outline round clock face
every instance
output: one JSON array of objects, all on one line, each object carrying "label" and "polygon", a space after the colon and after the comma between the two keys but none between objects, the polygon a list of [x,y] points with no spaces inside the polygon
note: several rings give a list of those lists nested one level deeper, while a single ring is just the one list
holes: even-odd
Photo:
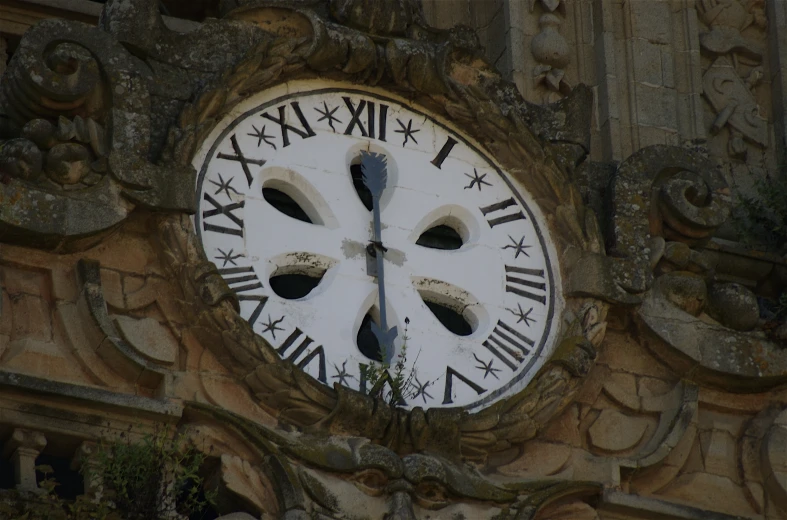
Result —
[{"label": "round clock face", "polygon": [[[239,299],[241,315],[286,359],[327,385],[336,383],[365,392],[389,385],[384,371],[372,377],[368,367],[390,362],[389,374],[394,378],[398,362],[403,379],[400,407],[483,407],[524,387],[553,347],[559,298],[554,256],[543,221],[527,194],[470,140],[442,120],[380,91],[311,82],[291,83],[248,100],[212,133],[197,156],[199,209],[194,224],[204,250]],[[385,295],[385,313],[381,312],[380,293]]]}]

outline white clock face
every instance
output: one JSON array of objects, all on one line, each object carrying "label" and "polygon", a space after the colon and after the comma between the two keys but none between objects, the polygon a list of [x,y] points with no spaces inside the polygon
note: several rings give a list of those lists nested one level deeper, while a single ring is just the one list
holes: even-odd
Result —
[{"label": "white clock face", "polygon": [[476,145],[443,122],[381,91],[342,87],[322,82],[291,83],[246,101],[211,134],[193,163],[198,170],[199,209],[194,223],[204,251],[239,298],[241,315],[285,358],[328,386],[336,383],[368,392],[364,367],[382,355],[371,325],[380,322],[379,279],[372,247],[374,203],[361,177],[361,151],[384,155],[388,182],[379,200],[387,325],[399,331],[389,354],[395,363],[406,344],[405,375],[410,376],[403,407],[485,406],[522,388],[548,355],[554,342],[555,316],[560,304],[552,249],[534,204]]}]

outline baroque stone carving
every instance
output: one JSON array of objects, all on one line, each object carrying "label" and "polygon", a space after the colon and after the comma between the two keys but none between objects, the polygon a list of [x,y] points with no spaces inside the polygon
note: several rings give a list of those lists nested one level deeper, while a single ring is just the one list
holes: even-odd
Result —
[{"label": "baroque stone carving", "polygon": [[763,72],[759,67],[753,70],[745,82],[741,79],[733,66],[726,57],[722,56],[715,60],[703,77],[704,94],[716,112],[717,116],[710,131],[716,133],[726,125],[730,125],[732,134],[728,143],[728,150],[731,156],[745,156],[746,148],[740,138],[744,137],[761,147],[766,147],[768,143],[768,133],[767,120],[760,115],[758,105],[753,95],[752,90],[763,76]]},{"label": "baroque stone carving", "polygon": [[[196,336],[204,339],[222,363],[245,381],[261,405],[282,421],[310,430],[367,437],[402,452],[423,451],[461,455],[472,460],[496,466],[519,453],[519,444],[532,437],[552,415],[570,400],[595,357],[595,348],[603,338],[605,306],[577,298],[557,354],[522,394],[473,415],[459,410],[402,411],[341,387],[327,388],[292,365],[281,360],[267,341],[260,337],[236,314],[237,299],[199,251],[188,219],[164,219],[160,229],[162,253],[171,276],[182,288],[185,314]],[[411,94],[427,106],[441,109],[462,126],[474,130],[496,157],[516,173],[529,164],[525,184],[548,212],[553,210],[563,245],[573,251],[599,250],[600,238],[594,215],[582,206],[581,198],[547,151],[539,145],[523,121],[523,114],[506,102],[519,96],[475,56],[475,48],[453,32],[424,42],[390,37],[378,44],[368,35],[328,21],[309,10],[248,3],[228,18],[259,22],[275,15],[279,31],[251,51],[248,58],[226,73],[220,86],[202,94],[196,103],[185,108],[164,155],[183,164],[190,162],[195,149],[224,113],[250,92],[293,78],[319,73],[332,77],[385,85]],[[468,61],[481,70],[468,68]]]},{"label": "baroque stone carving", "polygon": [[[486,477],[473,468],[433,454],[408,454],[401,457],[389,449],[356,437],[330,438],[318,435],[279,432],[261,428],[247,420],[212,407],[194,405],[186,412],[190,420],[183,427],[197,445],[210,445],[222,450],[228,449],[238,455],[221,455],[221,479],[232,484],[223,488],[233,493],[257,493],[246,498],[256,505],[252,508],[258,512],[296,515],[295,511],[311,510],[331,518],[341,517],[350,504],[363,504],[368,515],[409,520],[418,518],[414,510],[469,514],[466,505],[482,503],[498,513],[498,518],[523,520],[552,517],[547,508],[552,502],[591,497],[601,492],[597,484],[581,481],[543,480],[500,484]],[[240,489],[236,473],[241,466],[243,475],[255,475],[253,482],[268,484]]]},{"label": "baroque stone carving", "polygon": [[42,23],[27,33],[3,77],[1,111],[5,114],[3,134],[9,138],[0,147],[0,163],[7,178],[1,188],[4,202],[0,222],[5,242],[24,241],[48,248],[62,247],[65,241],[86,237],[109,228],[123,220],[136,205],[173,210],[191,210],[193,196],[182,187],[193,183],[194,173],[189,167],[160,167],[149,162],[150,104],[148,89],[132,56],[110,35],[75,22],[53,20]]},{"label": "baroque stone carving", "polygon": [[[706,159],[697,154],[678,147],[656,145],[641,150],[622,163],[610,180],[608,250],[616,259],[612,261],[613,278],[623,291],[636,294],[644,292],[652,283],[652,270],[664,252],[664,239],[693,245],[707,239],[728,217],[730,209],[729,190],[720,172]],[[616,290],[607,297],[630,303],[639,302],[617,296]]]},{"label": "baroque stone carving", "polygon": [[716,117],[710,129],[713,134],[718,133],[725,126],[729,126],[728,152],[731,157],[745,159],[747,150],[743,138],[761,148],[767,147],[769,139],[767,120],[760,115],[760,108],[757,103],[754,90],[765,74],[763,68],[764,46],[743,33],[752,26],[764,30],[767,25],[764,2],[759,0],[748,2],[736,0],[706,0],[698,4],[700,18],[710,30],[699,35],[702,49],[714,59],[703,75],[703,93],[715,112]]}]

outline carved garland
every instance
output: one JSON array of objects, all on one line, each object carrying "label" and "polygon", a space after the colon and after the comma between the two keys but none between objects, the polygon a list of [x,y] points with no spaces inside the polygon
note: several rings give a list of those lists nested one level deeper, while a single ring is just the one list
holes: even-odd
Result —
[{"label": "carved garland", "polygon": [[[230,371],[244,380],[261,405],[284,422],[310,431],[366,437],[402,453],[426,450],[494,466],[508,462],[520,454],[519,445],[532,437],[572,400],[593,363],[605,330],[606,306],[597,301],[568,297],[567,313],[574,312],[571,325],[565,326],[556,352],[525,390],[480,412],[471,414],[458,409],[402,410],[343,387],[328,388],[288,362],[282,361],[268,342],[253,332],[250,326],[237,312],[238,302],[199,247],[188,216],[162,218],[158,231],[164,264],[182,292],[183,311],[194,333]],[[555,216],[551,223],[567,281],[572,266],[567,262],[603,250],[594,214],[583,206],[579,193],[553,159],[550,148],[539,143],[525,125],[519,107],[525,106],[512,86],[455,42],[433,44],[401,39],[374,37],[321,20],[309,11],[276,9],[242,11],[241,18],[262,17],[275,13],[289,34],[275,37],[250,51],[246,59],[225,74],[219,85],[182,111],[178,127],[170,132],[167,154],[174,163],[188,165],[196,149],[225,114],[249,94],[292,79],[321,75],[408,92],[429,109],[441,111],[480,140],[497,159],[526,185],[546,214]],[[381,79],[388,73],[394,81]]]}]

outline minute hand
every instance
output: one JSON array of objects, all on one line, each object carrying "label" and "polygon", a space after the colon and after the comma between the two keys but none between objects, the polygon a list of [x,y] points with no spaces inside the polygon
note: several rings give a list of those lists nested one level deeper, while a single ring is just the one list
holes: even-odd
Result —
[{"label": "minute hand", "polygon": [[384,362],[390,363],[393,356],[393,341],[397,335],[397,328],[393,327],[389,330],[387,325],[384,274],[384,255],[385,249],[382,243],[380,208],[380,199],[387,185],[387,159],[385,155],[361,150],[361,167],[364,183],[372,195],[373,207],[373,221],[374,235],[373,244],[376,254],[378,292],[380,309],[380,326],[378,327],[372,322],[372,330],[378,340],[381,350],[385,357]]}]

